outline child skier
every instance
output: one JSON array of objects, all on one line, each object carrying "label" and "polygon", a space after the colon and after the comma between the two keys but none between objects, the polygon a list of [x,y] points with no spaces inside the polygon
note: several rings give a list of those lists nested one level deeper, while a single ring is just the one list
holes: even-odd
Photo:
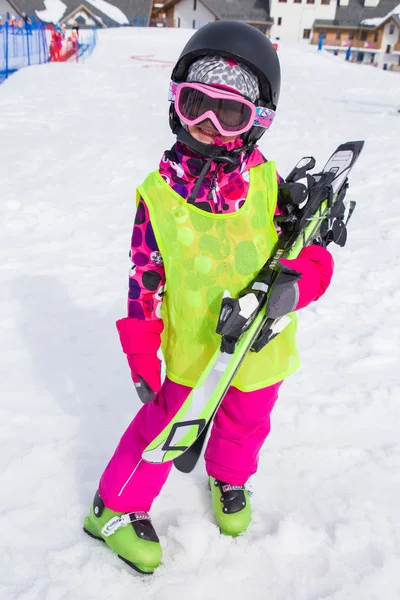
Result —
[{"label": "child skier", "polygon": [[[84,527],[88,534],[103,540],[126,562],[140,572],[152,573],[161,561],[161,548],[148,512],[167,479],[173,463],[153,464],[141,460],[143,450],[165,427],[185,400],[221,341],[215,330],[224,289],[233,297],[251,281],[269,257],[277,240],[273,219],[277,209],[278,182],[275,164],[264,159],[256,144],[271,123],[278,103],[280,87],[280,68],[277,55],[268,38],[251,26],[237,22],[219,21],[207,25],[196,32],[186,45],[173,71],[170,92],[170,126],[178,141],[162,158],[158,171],[151,173],[138,190],[138,204],[131,244],[132,268],[129,281],[128,316],[117,321],[122,348],[127,356],[133,379],[144,404],[124,434],[103,475]],[[270,430],[270,417],[282,380],[297,369],[299,361],[295,344],[296,321],[294,315],[291,323],[278,337],[259,352],[247,355],[217,413],[205,455],[215,517],[222,533],[236,537],[245,531],[251,520],[250,498],[244,484],[257,471],[258,454]],[[303,250],[297,259],[280,261],[293,276],[290,282],[277,288],[269,302],[269,315],[275,318],[304,307],[321,296],[329,285],[333,269],[332,256],[320,245],[311,245]],[[163,332],[163,351],[167,372],[165,381],[161,386],[159,349]]]}]

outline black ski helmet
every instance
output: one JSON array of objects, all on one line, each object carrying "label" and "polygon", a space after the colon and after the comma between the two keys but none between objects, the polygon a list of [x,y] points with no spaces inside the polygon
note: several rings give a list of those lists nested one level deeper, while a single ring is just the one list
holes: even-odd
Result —
[{"label": "black ski helmet", "polygon": [[[172,72],[172,81],[179,83],[186,81],[189,68],[194,61],[201,57],[216,55],[228,58],[234,58],[248,67],[258,77],[260,85],[260,97],[254,103],[258,106],[263,106],[276,110],[279,98],[281,77],[279,60],[276,52],[270,40],[262,33],[254,27],[243,22],[222,20],[210,23],[200,28],[189,40],[183,50]],[[208,145],[199,143],[189,143],[190,134],[183,129],[172,102],[170,109],[170,125],[173,132],[186,143],[205,156],[209,156]],[[253,127],[243,135],[244,145],[241,150],[255,145],[266,130],[261,127]]]}]

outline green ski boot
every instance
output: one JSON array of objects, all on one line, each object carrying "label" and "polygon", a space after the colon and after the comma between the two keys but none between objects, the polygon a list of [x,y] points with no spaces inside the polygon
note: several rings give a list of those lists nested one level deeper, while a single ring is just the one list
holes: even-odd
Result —
[{"label": "green ski boot", "polygon": [[85,518],[83,530],[91,537],[103,541],[125,562],[138,572],[145,574],[152,574],[161,563],[162,553],[158,537],[152,525],[149,514],[145,512],[120,513],[107,508],[97,491],[89,515]]},{"label": "green ski boot", "polygon": [[245,532],[251,521],[251,507],[249,493],[244,486],[236,486],[225,483],[210,477],[209,482],[212,498],[214,514],[222,534],[234,537],[238,536]]}]

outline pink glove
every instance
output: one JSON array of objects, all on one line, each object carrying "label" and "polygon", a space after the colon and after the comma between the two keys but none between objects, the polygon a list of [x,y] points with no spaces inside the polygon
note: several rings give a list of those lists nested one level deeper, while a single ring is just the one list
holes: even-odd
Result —
[{"label": "pink glove", "polygon": [[131,376],[142,402],[149,402],[161,388],[161,360],[156,356],[161,343],[161,335],[164,326],[162,320],[142,320],[134,318],[125,317],[116,322],[123,351],[127,356],[128,361],[131,371]]},{"label": "pink glove", "polygon": [[298,287],[298,298],[292,310],[298,310],[305,307],[313,301],[318,300],[326,291],[330,283],[333,273],[334,263],[333,258],[329,251],[321,246],[313,244],[304,248],[296,259],[282,259],[278,261],[293,270],[301,274],[301,278],[297,280],[296,284]]}]

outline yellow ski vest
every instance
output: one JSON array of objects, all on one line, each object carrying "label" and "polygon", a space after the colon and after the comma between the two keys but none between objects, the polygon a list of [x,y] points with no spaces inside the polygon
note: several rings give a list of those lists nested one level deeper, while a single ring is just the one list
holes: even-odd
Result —
[{"label": "yellow ski vest", "polygon": [[[152,172],[138,189],[148,208],[156,240],[164,261],[166,285],[162,306],[162,317],[165,325],[162,342],[162,349],[168,377],[175,382],[193,387],[221,342],[221,337],[215,332],[224,291],[228,290],[231,297],[235,297],[255,276],[270,256],[277,240],[277,234],[273,221],[277,200],[277,188],[276,167],[274,162],[266,162],[250,170],[250,183],[246,201],[237,212],[225,214],[212,214],[188,203],[166,183],[158,171]],[[243,391],[251,391],[271,385],[283,379],[295,371],[300,363],[295,342],[297,318],[291,313],[291,322],[278,336],[258,353],[249,352],[231,384]]]}]

